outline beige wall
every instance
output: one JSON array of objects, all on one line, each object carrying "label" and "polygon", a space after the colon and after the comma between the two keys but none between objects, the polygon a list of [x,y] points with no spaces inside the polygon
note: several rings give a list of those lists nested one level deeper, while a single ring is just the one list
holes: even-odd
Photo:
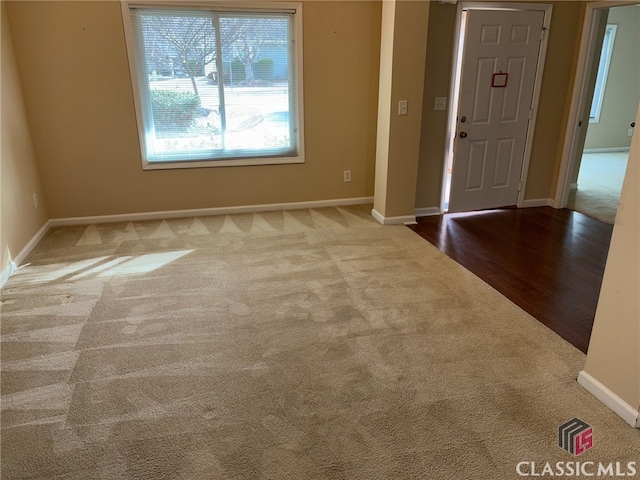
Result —
[{"label": "beige wall", "polygon": [[[577,59],[577,45],[584,15],[584,1],[553,1],[539,3],[551,3],[553,7],[546,61],[527,183],[525,199],[545,199],[551,196],[558,174],[565,128],[569,109],[570,91]],[[416,208],[438,207],[440,200],[440,188],[443,172],[446,125],[446,112],[433,110],[433,101],[436,96],[450,97],[449,89],[456,7],[432,2],[429,23],[426,72],[424,90],[424,106]]]},{"label": "beige wall", "polygon": [[585,145],[586,149],[629,147],[632,139],[628,135],[629,126],[635,117],[638,103],[640,102],[640,56],[639,52],[640,40],[640,8],[636,6],[610,8],[607,24],[617,24],[617,28],[600,119],[599,123],[589,123]]},{"label": "beige wall", "polygon": [[382,2],[380,65],[377,122],[377,133],[374,200],[374,210],[384,216],[387,202],[387,188],[391,115],[391,104],[393,61],[394,33],[395,25],[395,1]]},{"label": "beige wall", "polygon": [[[6,274],[11,261],[17,256],[48,219],[47,209],[36,166],[30,131],[25,112],[22,91],[17,71],[10,29],[7,18],[4,2],[2,2],[0,14],[1,20],[1,36],[0,155],[0,271]],[[32,195],[38,195],[39,208],[34,207]]]},{"label": "beige wall", "polygon": [[[51,218],[277,203],[373,196],[381,11],[380,1],[304,2],[304,80],[306,163],[302,165],[263,166],[154,171],[142,171],[120,7],[117,1],[44,2],[8,2],[8,9],[38,163]],[[344,184],[342,172],[351,169],[353,182]]]},{"label": "beige wall", "polygon": [[[634,409],[640,410],[640,301],[637,296],[640,289],[640,251],[637,247],[640,243],[640,135],[634,135],[608,257],[585,367],[586,372],[612,391]],[[640,111],[635,121],[640,123]]]},{"label": "beige wall", "polygon": [[[180,209],[232,206],[370,196],[374,190],[381,12],[381,1],[304,2],[304,43],[306,164],[157,171],[142,171],[119,2],[8,2],[10,19],[15,31],[15,44],[39,167],[52,218]],[[569,78],[575,63],[574,48],[583,10],[579,1],[555,1],[545,75],[526,195],[527,199],[548,198],[557,174],[564,123],[568,110]],[[424,101],[415,208],[439,206],[446,114],[432,110],[433,96],[449,96],[448,89],[455,7],[431,2]],[[391,186],[401,197],[414,188],[413,167],[392,182]],[[353,182],[343,184],[341,172],[347,168],[353,171]],[[386,215],[406,213],[403,206]],[[393,121],[406,123],[408,119],[391,116]],[[410,106],[410,115],[416,111],[415,100]],[[421,75],[399,79],[411,81]],[[406,52],[416,54],[411,46]]]},{"label": "beige wall", "polygon": [[[394,217],[413,217],[415,208],[416,179],[418,166],[423,97],[424,70],[427,41],[427,30],[430,2],[386,0],[384,4],[382,54],[380,78],[377,157],[376,166],[376,186],[374,204],[375,211],[386,219]],[[398,104],[400,100],[408,100],[408,115],[398,116]]]}]

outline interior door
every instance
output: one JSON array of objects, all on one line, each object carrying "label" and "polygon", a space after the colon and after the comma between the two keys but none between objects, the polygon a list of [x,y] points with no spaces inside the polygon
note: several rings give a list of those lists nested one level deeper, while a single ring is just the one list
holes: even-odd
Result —
[{"label": "interior door", "polygon": [[544,13],[540,11],[484,10],[469,10],[467,14],[462,58],[457,125],[449,203],[449,212],[454,212],[494,208],[516,204],[518,196],[533,97],[535,80],[543,29]]}]

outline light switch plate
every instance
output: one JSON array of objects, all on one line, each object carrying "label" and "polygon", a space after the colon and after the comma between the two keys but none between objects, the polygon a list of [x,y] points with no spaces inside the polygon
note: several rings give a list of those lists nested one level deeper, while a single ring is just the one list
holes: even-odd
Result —
[{"label": "light switch plate", "polygon": [[435,97],[434,100],[434,110],[441,111],[446,110],[447,106],[447,97]]},{"label": "light switch plate", "polygon": [[400,100],[398,106],[398,115],[407,115],[408,113],[408,101],[406,100]]}]

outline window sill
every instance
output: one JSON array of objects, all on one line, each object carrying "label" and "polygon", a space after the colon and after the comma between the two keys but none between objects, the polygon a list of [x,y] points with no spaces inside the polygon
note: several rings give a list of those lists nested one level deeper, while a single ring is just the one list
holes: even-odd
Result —
[{"label": "window sill", "polygon": [[290,164],[303,164],[305,161],[303,156],[295,157],[268,157],[256,158],[234,159],[208,160],[186,160],[164,161],[143,161],[143,170],[158,170],[175,169],[198,168],[223,167],[248,166],[273,165]]}]

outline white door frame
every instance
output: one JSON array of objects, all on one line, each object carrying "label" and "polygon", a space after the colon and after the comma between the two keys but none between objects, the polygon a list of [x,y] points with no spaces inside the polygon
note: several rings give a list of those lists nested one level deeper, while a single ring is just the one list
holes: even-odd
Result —
[{"label": "white door frame", "polygon": [[520,181],[521,186],[518,194],[517,207],[523,207],[534,132],[538,109],[544,67],[547,49],[552,10],[552,4],[514,3],[470,2],[458,2],[454,34],[452,68],[451,72],[448,105],[447,131],[445,141],[445,150],[442,187],[441,193],[440,214],[444,213],[444,207],[446,198],[445,187],[447,180],[447,163],[452,147],[451,140],[455,134],[455,130],[458,102],[458,94],[456,87],[457,66],[459,59],[459,46],[462,14],[463,10],[493,10],[540,11],[544,12],[543,28],[545,33],[540,46],[534,86],[532,107],[533,113],[528,127],[525,145],[523,165]]},{"label": "white door frame", "polygon": [[570,190],[571,173],[577,160],[578,150],[578,143],[580,135],[580,116],[586,106],[588,89],[589,74],[594,66],[594,56],[596,52],[596,47],[595,43],[598,25],[602,10],[614,7],[627,6],[640,4],[640,0],[609,0],[587,3],[586,8],[579,53],[571,100],[571,105],[568,118],[560,167],[556,190],[553,203],[553,208],[566,208],[568,201]]}]

